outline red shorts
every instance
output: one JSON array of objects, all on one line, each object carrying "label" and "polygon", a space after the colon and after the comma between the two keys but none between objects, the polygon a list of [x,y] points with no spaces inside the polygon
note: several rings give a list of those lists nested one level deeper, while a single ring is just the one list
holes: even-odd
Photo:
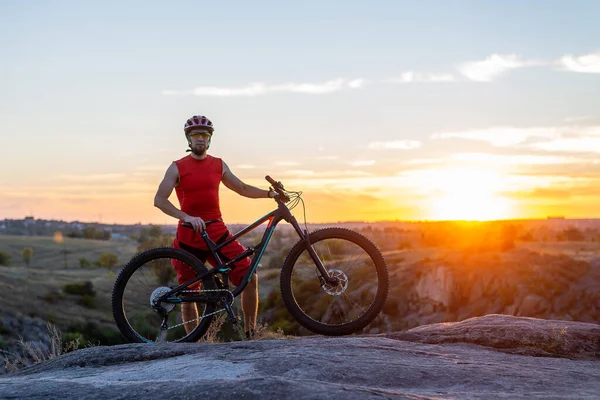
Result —
[{"label": "red shorts", "polygon": [[[252,261],[247,257],[234,263],[234,266],[230,266],[231,270],[229,277],[230,282],[236,286],[239,286],[243,277],[247,272]],[[217,263],[207,250],[194,247],[179,242],[176,237],[173,243],[173,247],[182,249],[191,253],[200,259],[204,264],[207,260],[214,268]],[[172,259],[171,262],[177,273],[177,277],[180,285],[198,276],[190,266],[178,260]],[[238,241],[234,241],[219,249],[219,252],[229,260],[234,258],[246,250]],[[233,236],[228,232],[226,237],[219,241],[223,241]],[[225,262],[225,260],[220,261]]]}]

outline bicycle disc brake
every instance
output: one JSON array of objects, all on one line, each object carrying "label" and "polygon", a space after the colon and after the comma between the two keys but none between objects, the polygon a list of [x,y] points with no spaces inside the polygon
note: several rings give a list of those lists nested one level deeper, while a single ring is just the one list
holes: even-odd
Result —
[{"label": "bicycle disc brake", "polygon": [[335,278],[338,281],[334,284],[330,284],[324,281],[322,285],[324,291],[331,295],[340,295],[344,293],[348,286],[348,277],[342,270],[333,269],[328,271],[331,277]]}]

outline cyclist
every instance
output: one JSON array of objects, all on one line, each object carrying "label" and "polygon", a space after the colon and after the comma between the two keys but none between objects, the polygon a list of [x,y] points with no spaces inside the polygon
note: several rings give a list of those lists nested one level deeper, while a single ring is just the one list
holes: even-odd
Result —
[{"label": "cyclist", "polygon": [[[168,215],[179,219],[176,236],[172,247],[180,248],[190,252],[203,261],[207,261],[214,266],[216,261],[212,258],[200,233],[205,230],[210,238],[219,244],[231,236],[222,219],[219,200],[219,187],[221,182],[228,188],[242,196],[250,198],[273,198],[277,194],[272,190],[265,190],[246,184],[234,175],[226,163],[219,158],[207,154],[214,131],[213,123],[203,115],[194,115],[185,122],[184,131],[191,154],[173,162],[168,168],[155,196],[154,205]],[[242,309],[244,316],[244,327],[247,338],[253,336],[255,327],[258,307],[258,276],[253,274],[247,288],[241,294]],[[250,266],[251,260],[247,257],[235,263],[229,275],[230,281],[237,286]],[[183,283],[193,278],[195,274],[189,266],[174,260],[173,265],[177,272],[178,282]],[[230,260],[246,250],[237,240],[220,249],[222,254]],[[195,303],[182,303],[183,321],[190,321],[198,318],[198,312]],[[180,204],[180,209],[176,208],[168,199],[174,188]],[[196,326],[195,322],[184,325],[188,333]],[[220,220],[205,227],[206,220]],[[181,226],[184,221],[192,225],[193,229]]]}]

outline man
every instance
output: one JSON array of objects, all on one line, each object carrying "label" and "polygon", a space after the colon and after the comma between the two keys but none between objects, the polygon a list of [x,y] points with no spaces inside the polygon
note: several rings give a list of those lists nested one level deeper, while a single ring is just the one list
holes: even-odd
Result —
[{"label": "man", "polygon": [[[195,115],[187,120],[184,126],[184,132],[190,148],[191,154],[171,163],[155,195],[154,205],[168,215],[180,220],[173,246],[190,252],[214,265],[215,261],[204,252],[206,245],[200,234],[205,228],[209,237],[216,242],[231,236],[222,220],[218,194],[221,181],[228,188],[243,196],[251,198],[273,198],[276,192],[257,188],[244,183],[233,174],[225,162],[220,159],[207,154],[214,130],[212,122],[203,115]],[[248,339],[254,334],[258,305],[258,277],[254,273],[248,285],[241,295],[242,310],[244,314],[244,328]],[[247,257],[236,263],[229,275],[230,281],[238,287],[243,276],[248,270],[251,260]],[[173,263],[180,283],[184,283],[195,276],[191,268],[181,263]],[[235,241],[221,249],[224,256],[231,259],[245,250],[239,242]],[[183,321],[190,321],[199,317],[195,303],[182,303]],[[168,199],[175,188],[181,209],[176,208]],[[197,325],[190,323],[184,325],[188,333]],[[221,220],[206,227],[205,220]],[[191,223],[193,229],[182,227],[183,222]]]}]

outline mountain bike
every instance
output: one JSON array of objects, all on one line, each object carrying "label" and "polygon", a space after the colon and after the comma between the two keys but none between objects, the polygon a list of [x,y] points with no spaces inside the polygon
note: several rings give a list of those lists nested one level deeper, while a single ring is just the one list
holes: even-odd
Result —
[{"label": "mountain bike", "polygon": [[[199,259],[187,251],[169,247],[154,248],[137,255],[122,269],[116,280],[112,295],[112,309],[116,324],[123,335],[131,342],[193,342],[204,336],[217,313],[225,312],[232,323],[238,321],[232,309],[233,301],[246,287],[256,269],[279,222],[286,221],[292,226],[299,239],[285,257],[280,275],[280,288],[283,301],[287,309],[298,323],[313,333],[335,336],[358,332],[374,320],[384,305],[389,289],[389,279],[385,260],[375,244],[359,233],[348,229],[336,227],[323,228],[309,233],[306,221],[306,209],[300,192],[287,191],[282,184],[266,176],[276,194],[277,208],[220,243],[214,243],[204,230],[201,235],[217,265],[209,268]],[[269,221],[259,243],[250,247],[233,259],[228,259],[221,254],[220,249]],[[230,286],[228,276],[234,263],[252,255],[250,268],[237,288]],[[180,285],[176,277],[173,262],[183,263],[194,271],[194,278]],[[182,303],[196,303],[199,317],[183,322]],[[290,211],[301,202],[304,210],[304,230]],[[207,226],[216,221],[205,221]],[[182,224],[191,229],[191,224]]]}]

